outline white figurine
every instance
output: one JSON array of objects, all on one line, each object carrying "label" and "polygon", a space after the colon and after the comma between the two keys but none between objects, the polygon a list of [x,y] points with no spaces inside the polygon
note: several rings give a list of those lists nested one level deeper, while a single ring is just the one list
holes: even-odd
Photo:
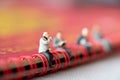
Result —
[{"label": "white figurine", "polygon": [[40,53],[46,56],[49,62],[49,65],[52,69],[52,66],[53,56],[49,50],[51,50],[49,48],[49,44],[52,40],[52,36],[51,38],[47,32],[44,32],[42,37],[41,38],[39,42],[39,49],[38,53]]},{"label": "white figurine", "polygon": [[45,52],[49,51],[49,43],[52,41],[52,37],[49,37],[49,34],[46,32],[44,32],[42,37],[39,42],[39,49],[38,53]]}]

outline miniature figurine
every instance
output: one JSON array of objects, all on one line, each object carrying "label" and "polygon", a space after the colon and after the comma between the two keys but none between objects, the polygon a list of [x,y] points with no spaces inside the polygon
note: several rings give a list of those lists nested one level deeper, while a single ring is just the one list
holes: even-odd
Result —
[{"label": "miniature figurine", "polygon": [[66,47],[66,42],[63,38],[61,32],[57,32],[56,37],[54,40],[53,45],[55,48],[59,49],[63,50],[62,49],[66,51],[70,57],[71,59],[72,56],[71,51],[67,48]]},{"label": "miniature figurine", "polygon": [[64,47],[66,43],[66,42],[63,38],[61,32],[57,32],[56,37],[54,40],[53,45],[53,46],[57,48],[58,47]]},{"label": "miniature figurine", "polygon": [[52,40],[52,37],[49,37],[49,34],[46,32],[44,32],[42,37],[39,42],[39,51],[38,52],[45,55],[48,59],[48,60],[51,68],[52,64],[53,56],[50,52],[49,50],[50,48],[49,49],[49,44]]},{"label": "miniature figurine", "polygon": [[100,30],[98,25],[94,25],[92,32],[92,37],[97,41],[102,44],[103,47],[106,52],[107,53],[111,52],[112,48],[111,43],[110,45],[109,41],[106,40],[102,34]]},{"label": "miniature figurine", "polygon": [[79,37],[77,41],[77,45],[80,45],[85,46],[89,54],[90,52],[91,54],[91,45],[88,40],[88,29],[87,28],[83,28],[81,36]]}]

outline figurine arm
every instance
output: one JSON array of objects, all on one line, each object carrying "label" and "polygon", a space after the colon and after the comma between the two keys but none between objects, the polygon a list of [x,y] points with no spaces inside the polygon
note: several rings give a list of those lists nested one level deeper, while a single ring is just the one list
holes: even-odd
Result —
[{"label": "figurine arm", "polygon": [[48,43],[52,41],[52,37],[49,37],[48,42]]},{"label": "figurine arm", "polygon": [[56,47],[58,46],[59,41],[55,38],[53,42],[53,46]]}]

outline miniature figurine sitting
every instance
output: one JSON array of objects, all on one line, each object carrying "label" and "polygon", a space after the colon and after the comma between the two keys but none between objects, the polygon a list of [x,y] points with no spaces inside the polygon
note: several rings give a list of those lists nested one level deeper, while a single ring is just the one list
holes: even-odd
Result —
[{"label": "miniature figurine sitting", "polygon": [[62,37],[61,32],[57,32],[56,37],[54,40],[53,45],[53,46],[57,48],[60,47],[64,47],[66,43],[66,42]]},{"label": "miniature figurine sitting", "polygon": [[56,37],[54,40],[53,45],[54,47],[58,49],[62,49],[66,51],[70,57],[71,58],[72,57],[71,52],[67,47],[66,49],[66,42],[63,38],[61,32],[57,32]]},{"label": "miniature figurine sitting", "polygon": [[77,41],[77,45],[80,45],[85,46],[89,54],[90,52],[91,54],[91,45],[88,41],[88,29],[87,28],[83,28],[81,36],[79,37]]},{"label": "miniature figurine sitting", "polygon": [[97,41],[102,44],[103,47],[106,52],[107,53],[111,52],[112,48],[112,47],[109,41],[105,39],[100,30],[98,25],[94,25],[92,33],[92,37]]},{"label": "miniature figurine sitting", "polygon": [[49,49],[49,44],[52,40],[52,37],[49,37],[49,34],[46,32],[44,32],[42,37],[39,42],[39,49],[38,53],[44,54],[48,59],[50,66],[51,68],[52,64],[53,56],[50,52]]}]

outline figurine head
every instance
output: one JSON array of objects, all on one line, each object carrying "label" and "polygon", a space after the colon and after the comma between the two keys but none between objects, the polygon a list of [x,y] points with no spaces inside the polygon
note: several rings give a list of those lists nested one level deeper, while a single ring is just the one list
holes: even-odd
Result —
[{"label": "figurine head", "polygon": [[83,36],[87,37],[88,35],[88,29],[87,28],[83,28],[82,33]]},{"label": "figurine head", "polygon": [[62,38],[62,36],[61,32],[57,32],[56,37],[60,39]]},{"label": "figurine head", "polygon": [[48,38],[49,36],[48,32],[43,32],[43,37],[44,37]]},{"label": "figurine head", "polygon": [[98,24],[94,24],[93,27],[92,32],[102,32],[100,30],[100,26]]}]

